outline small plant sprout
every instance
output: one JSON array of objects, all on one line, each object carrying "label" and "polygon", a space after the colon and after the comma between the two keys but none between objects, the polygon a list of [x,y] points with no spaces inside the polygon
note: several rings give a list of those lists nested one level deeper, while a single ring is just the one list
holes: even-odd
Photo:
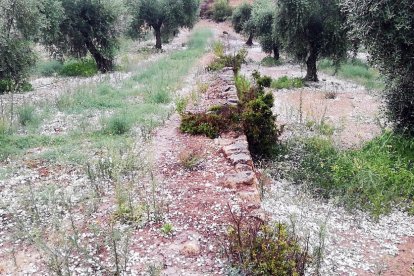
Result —
[{"label": "small plant sprout", "polygon": [[165,225],[164,223],[160,229],[162,234],[167,235],[167,236],[172,234],[174,230],[173,225],[170,223],[165,223]]}]

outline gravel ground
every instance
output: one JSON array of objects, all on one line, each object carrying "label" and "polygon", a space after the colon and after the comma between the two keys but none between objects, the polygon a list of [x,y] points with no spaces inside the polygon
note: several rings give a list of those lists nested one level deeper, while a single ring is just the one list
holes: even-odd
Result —
[{"label": "gravel ground", "polygon": [[364,275],[364,271],[371,275],[377,275],[386,268],[386,261],[388,257],[398,254],[398,247],[405,238],[414,235],[414,217],[399,211],[394,211],[390,214],[381,216],[377,222],[363,212],[355,211],[350,212],[337,205],[334,200],[329,201],[313,198],[299,186],[291,183],[274,181],[263,202],[263,208],[271,214],[272,221],[284,222],[291,226],[302,237],[310,236],[310,244],[313,249],[317,248],[320,244],[322,232],[324,245],[321,275]]}]

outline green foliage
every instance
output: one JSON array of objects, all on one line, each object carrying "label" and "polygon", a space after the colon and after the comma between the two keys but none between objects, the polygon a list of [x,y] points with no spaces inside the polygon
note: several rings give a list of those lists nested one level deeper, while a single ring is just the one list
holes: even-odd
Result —
[{"label": "green foliage", "polygon": [[233,13],[232,18],[232,25],[236,33],[241,33],[249,37],[247,42],[245,43],[250,46],[253,44],[253,39],[255,31],[255,27],[254,22],[252,18],[252,5],[246,2],[244,2],[236,8]]},{"label": "green foliage", "polygon": [[368,89],[384,89],[384,83],[381,79],[378,71],[362,61],[357,59],[357,60],[348,61],[339,64],[339,68],[335,65],[333,61],[328,59],[324,59],[319,62],[318,67],[321,70],[328,73],[333,74],[337,73],[341,78],[348,79],[362,85]]},{"label": "green foliage", "polygon": [[[238,54],[227,54],[229,55],[223,54],[221,55],[216,57],[214,61],[207,67],[207,70],[213,71],[217,71],[221,70],[226,67],[231,67],[236,76],[240,69],[241,69],[241,65],[246,62],[247,53],[246,49],[243,48],[236,53]],[[217,53],[221,53],[218,51],[217,49]]]},{"label": "green foliage", "polygon": [[414,207],[414,169],[412,162],[414,155],[414,141],[398,134],[386,133],[366,144],[361,149],[341,151],[335,148],[330,140],[321,138],[313,138],[300,141],[301,147],[299,166],[294,172],[293,176],[295,181],[304,181],[309,183],[319,192],[326,197],[333,196],[340,196],[344,203],[351,207],[360,207],[368,210],[375,216],[388,212],[396,205],[404,209]]},{"label": "green foliage", "polygon": [[286,76],[284,76],[272,81],[271,86],[274,89],[285,89],[300,88],[304,86],[304,83],[302,79],[300,78],[290,78]]},{"label": "green foliage", "polygon": [[175,33],[178,33],[179,28],[184,27],[192,28],[198,16],[199,0],[179,0],[175,1],[165,0],[131,0],[129,3],[129,7],[132,12],[133,19],[131,23],[131,27],[130,34],[135,37],[140,35],[145,26],[148,26],[154,30],[156,41],[156,49],[162,49],[162,37],[169,37]]},{"label": "green foliage", "polygon": [[[40,13],[38,1],[32,0],[0,0],[0,80],[3,84],[3,89],[0,88],[0,94],[7,90],[14,92],[22,90],[22,83],[24,83],[28,75],[30,68],[35,64],[35,56],[31,47],[31,43],[36,37],[38,33],[38,29],[42,21],[42,17]],[[7,86],[5,90],[4,86]]]},{"label": "green foliage", "polygon": [[370,56],[370,59],[386,77],[386,99],[389,118],[394,122],[396,131],[414,136],[414,58],[414,49],[412,46],[414,42],[414,17],[412,1],[408,0],[397,1],[387,0],[378,2],[356,0],[352,1],[347,0],[342,3],[344,9],[347,13],[347,17],[348,23],[351,27],[354,38],[361,39]]},{"label": "green foliage", "polygon": [[27,105],[22,107],[18,110],[18,119],[19,123],[23,126],[28,126],[29,124],[33,124],[37,122],[38,122],[38,118],[35,113],[35,109],[34,106]]},{"label": "green foliage", "polygon": [[44,0],[50,2],[45,6],[44,13],[46,17],[47,27],[42,29],[42,42],[51,51],[65,53],[77,58],[84,57],[89,53],[95,61],[99,70],[104,73],[113,70],[113,62],[115,51],[118,46],[118,37],[119,33],[116,25],[121,14],[121,9],[118,1],[104,0]]},{"label": "green foliage", "polygon": [[267,67],[272,67],[277,66],[282,64],[280,60],[281,59],[277,60],[276,60],[272,57],[270,56],[266,56],[268,57],[263,58],[260,63],[262,66]]},{"label": "green foliage", "polygon": [[[6,93],[8,92],[12,92],[13,86],[14,88],[14,83],[12,80],[8,79],[0,79],[0,94]],[[29,92],[33,90],[33,88],[31,84],[28,81],[24,80],[19,84],[18,92]]]},{"label": "green foliage", "polygon": [[306,63],[307,67],[307,74],[305,79],[309,81],[318,81],[316,63],[320,57],[329,57],[338,62],[346,57],[348,45],[347,34],[347,30],[344,26],[345,20],[345,16],[341,11],[338,0],[281,0],[277,2],[279,10],[276,27],[285,50],[290,54],[294,56],[300,61]]},{"label": "green foliage", "polygon": [[122,135],[126,133],[131,129],[132,125],[129,119],[131,117],[129,117],[124,114],[116,114],[112,116],[111,116],[107,122],[106,127],[104,131],[106,134],[113,135]]},{"label": "green foliage", "polygon": [[91,59],[84,59],[80,60],[70,60],[64,63],[63,66],[60,71],[59,74],[63,76],[68,76],[75,77],[73,76],[89,77],[94,75],[98,73],[98,68],[95,61]]},{"label": "green foliage", "polygon": [[37,64],[35,69],[35,73],[41,76],[49,77],[52,76],[59,75],[63,67],[63,63],[59,61],[55,60],[48,60],[50,61],[40,62]]},{"label": "green foliage", "polygon": [[163,234],[166,235],[170,235],[174,230],[173,225],[170,223],[166,223],[162,225],[161,229],[160,229]]},{"label": "green foliage", "polygon": [[301,247],[299,238],[294,234],[289,232],[286,225],[278,223],[273,225],[268,224],[255,218],[244,219],[242,214],[238,216],[231,212],[232,218],[232,222],[226,236],[227,246],[225,250],[227,256],[232,265],[241,270],[243,275],[305,275],[306,268],[311,259],[308,250],[308,246],[306,243],[305,248]]},{"label": "green foliage", "polygon": [[279,49],[281,45],[278,30],[276,27],[276,21],[278,14],[277,6],[275,5],[275,1],[267,0],[258,0],[254,2],[252,12],[252,22],[249,28],[254,30],[255,35],[258,37],[259,41],[264,52],[269,53],[269,54],[273,53],[275,61],[279,60]]},{"label": "green foliage", "polygon": [[228,0],[215,0],[214,3],[212,10],[212,12],[213,20],[217,22],[222,22],[227,20],[227,18],[231,17],[232,13],[232,9],[230,5],[229,4]]},{"label": "green foliage", "polygon": [[181,119],[180,131],[194,135],[204,135],[210,138],[217,138],[221,133],[231,131],[241,131],[239,112],[237,107],[225,106],[221,106],[209,111],[211,113],[187,114],[182,114]]},{"label": "green foliage", "polygon": [[251,85],[249,81],[245,76],[239,74],[235,76],[235,85],[237,90],[238,96],[241,101],[245,101],[244,96],[245,95],[248,93],[251,87]]}]

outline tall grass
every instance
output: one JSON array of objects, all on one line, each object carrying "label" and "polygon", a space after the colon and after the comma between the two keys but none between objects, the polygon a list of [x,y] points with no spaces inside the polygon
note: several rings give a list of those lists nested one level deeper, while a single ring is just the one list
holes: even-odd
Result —
[{"label": "tall grass", "polygon": [[319,62],[318,67],[321,71],[331,74],[337,73],[338,75],[340,77],[357,83],[365,87],[370,90],[380,90],[384,88],[384,84],[380,77],[379,71],[371,67],[366,63],[358,59],[354,60],[349,60],[341,64],[339,68],[337,68],[337,72],[335,67],[332,61],[328,59],[324,59]]},{"label": "tall grass", "polygon": [[389,212],[391,208],[396,206],[402,209],[414,211],[414,139],[387,132],[364,145],[361,149],[347,150],[339,150],[334,147],[331,140],[319,137],[302,140],[291,147],[292,156],[297,156],[298,165],[292,175],[293,179],[298,182],[307,182],[317,191],[326,197],[335,196],[339,197],[347,206],[355,208],[362,208],[370,211],[375,216]]}]

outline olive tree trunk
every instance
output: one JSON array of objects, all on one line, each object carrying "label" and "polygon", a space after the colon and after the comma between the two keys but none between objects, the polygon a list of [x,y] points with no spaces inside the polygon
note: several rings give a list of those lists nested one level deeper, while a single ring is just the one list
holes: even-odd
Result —
[{"label": "olive tree trunk", "polygon": [[109,72],[113,70],[113,63],[112,59],[109,59],[107,58],[98,51],[95,46],[92,42],[88,41],[86,44],[86,45],[88,49],[95,61],[100,72],[105,73]]},{"label": "olive tree trunk", "polygon": [[275,45],[274,44],[273,49],[274,58],[277,62],[280,58],[280,56],[279,47]]},{"label": "olive tree trunk", "polygon": [[305,80],[309,81],[316,82],[318,81],[317,72],[317,67],[316,65],[318,57],[318,53],[315,49],[311,49],[310,53],[306,61],[307,69],[307,73],[305,77]]},{"label": "olive tree trunk", "polygon": [[162,43],[161,32],[161,28],[159,27],[158,27],[154,28],[154,29],[156,41],[156,47],[155,45],[156,49],[157,49],[161,50],[162,48]]},{"label": "olive tree trunk", "polygon": [[252,46],[253,44],[253,40],[254,34],[251,32],[248,39],[246,43],[247,46]]}]

